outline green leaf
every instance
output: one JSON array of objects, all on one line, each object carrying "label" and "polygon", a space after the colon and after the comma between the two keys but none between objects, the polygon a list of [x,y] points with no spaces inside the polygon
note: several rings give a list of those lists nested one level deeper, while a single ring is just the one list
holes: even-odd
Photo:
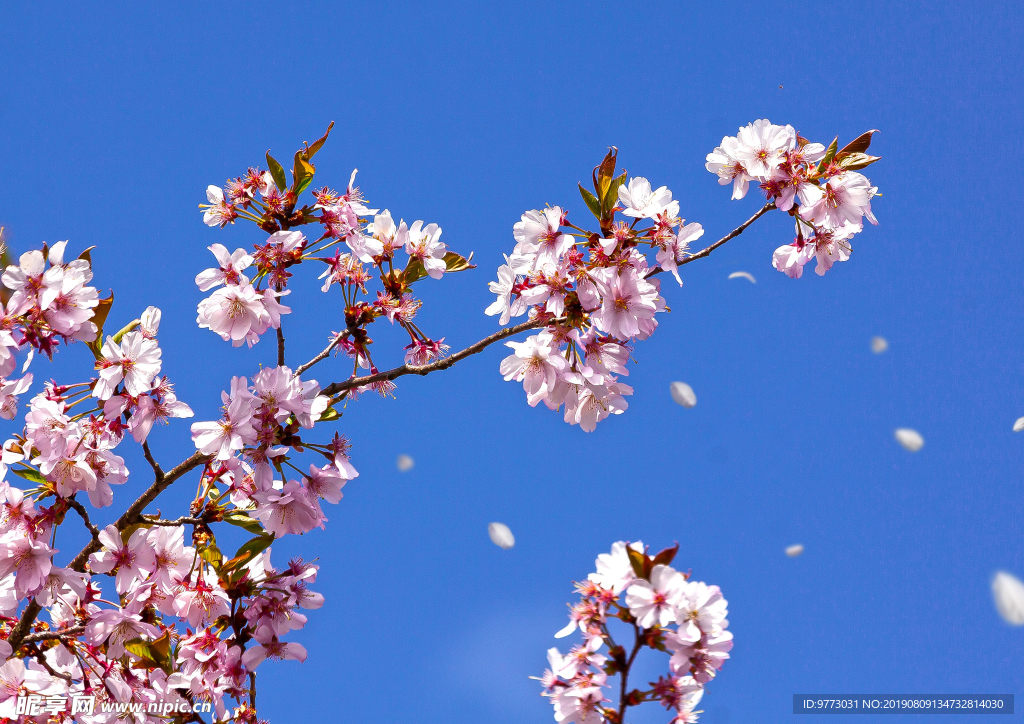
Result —
[{"label": "green leaf", "polygon": [[14,474],[38,485],[46,485],[48,480],[37,471],[33,469],[25,469],[11,468],[11,470]]},{"label": "green leaf", "polygon": [[846,170],[857,170],[865,168],[881,158],[873,156],[860,152],[847,153],[840,151],[835,157],[840,167]]},{"label": "green leaf", "polygon": [[309,160],[319,151],[326,141],[334,125],[334,121],[331,121],[324,135],[310,146],[304,151],[304,157]]},{"label": "green leaf", "polygon": [[285,172],[283,168],[279,162],[271,156],[268,149],[266,156],[268,166],[275,184],[281,193],[288,189],[288,185]]},{"label": "green leaf", "polygon": [[138,319],[131,322],[116,333],[112,338],[115,343],[120,343],[124,336],[138,327],[142,322]]},{"label": "green leaf", "polygon": [[111,289],[110,296],[106,299],[99,299],[98,305],[94,309],[91,321],[96,325],[97,329],[96,339],[91,342],[86,343],[98,360],[101,356],[101,350],[103,343],[103,327],[108,316],[114,300],[114,295]]},{"label": "green leaf", "polygon": [[220,570],[229,571],[246,564],[266,549],[274,542],[275,538],[274,534],[265,534],[252,539],[239,548],[234,557],[228,561],[224,563]]},{"label": "green leaf", "polygon": [[315,168],[304,156],[304,152],[301,150],[296,152],[294,157],[293,174],[294,179],[293,183],[295,196],[298,197],[311,183],[315,172]]},{"label": "green leaf", "polygon": [[468,258],[463,257],[455,252],[447,251],[443,258],[445,262],[447,271],[452,273],[470,269],[477,267],[471,263],[473,253],[471,252]]},{"label": "green leaf", "polygon": [[819,174],[823,172],[828,165],[833,159],[836,154],[838,146],[838,135],[828,147],[825,155],[819,164],[816,171]]},{"label": "green leaf", "polygon": [[147,660],[155,663],[155,659],[149,642],[139,638],[135,638],[124,643],[124,648],[130,653],[144,660]]},{"label": "green leaf", "polygon": [[618,201],[618,192],[619,188],[626,180],[626,173],[624,173],[611,181],[602,203],[602,210],[603,214],[607,214],[610,210],[614,208]]},{"label": "green leaf", "polygon": [[427,276],[426,270],[419,259],[411,256],[406,267],[402,272],[402,280],[407,285],[411,284]]},{"label": "green leaf", "polygon": [[211,543],[201,550],[200,553],[201,558],[211,565],[217,571],[219,571],[223,563],[223,556],[216,544],[211,542]]},{"label": "green leaf", "polygon": [[251,533],[258,535],[265,532],[258,520],[251,517],[246,513],[239,511],[233,511],[225,514],[223,517],[224,522],[240,527]]},{"label": "green leaf", "polygon": [[588,208],[596,218],[601,219],[601,206],[595,195],[583,187],[581,183],[578,184],[581,195]]},{"label": "green leaf", "polygon": [[870,145],[873,133],[880,132],[876,129],[868,131],[854,139],[840,150],[840,153],[862,153],[866,152]]},{"label": "green leaf", "polygon": [[340,418],[341,414],[334,407],[329,406],[320,416],[319,421],[322,422],[332,421]]}]

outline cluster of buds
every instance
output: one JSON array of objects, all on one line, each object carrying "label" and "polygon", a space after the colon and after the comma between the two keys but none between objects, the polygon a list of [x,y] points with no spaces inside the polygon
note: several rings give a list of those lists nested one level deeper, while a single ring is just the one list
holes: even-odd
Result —
[{"label": "cluster of buds", "polygon": [[[622,724],[626,708],[646,702],[659,702],[673,713],[672,724],[693,724],[700,712],[694,709],[704,696],[704,687],[721,668],[732,647],[732,634],[727,629],[727,604],[718,587],[695,581],[670,566],[678,550],[678,544],[651,557],[642,543],[617,542],[595,561],[596,571],[574,586],[582,599],[570,608],[570,623],[554,636],[561,639],[579,630],[584,640],[564,655],[555,647],[548,651],[549,669],[539,678],[554,707],[556,720],[565,724]],[[671,654],[668,674],[649,684],[650,689],[628,689],[628,676],[639,652],[645,648]],[[619,689],[622,693],[617,707],[607,707],[608,678],[617,675],[621,677]],[[616,642],[612,628],[617,627],[633,636],[630,648]]]},{"label": "cluster of buds", "polygon": [[846,261],[853,250],[849,240],[863,229],[863,217],[877,225],[870,203],[877,191],[866,177],[856,172],[881,159],[867,154],[874,130],[866,132],[842,148],[838,149],[838,137],[826,148],[823,144],[809,142],[788,125],[780,126],[762,118],[740,129],[737,136],[723,138],[720,146],[707,156],[706,169],[718,175],[720,184],[733,186],[733,199],[740,199],[746,195],[750,181],[756,181],[767,197],[779,209],[795,218],[796,236],[794,243],[776,249],[773,258],[773,267],[793,278],[800,278],[805,264],[813,258],[817,259],[816,274],[823,275],[837,261]]}]

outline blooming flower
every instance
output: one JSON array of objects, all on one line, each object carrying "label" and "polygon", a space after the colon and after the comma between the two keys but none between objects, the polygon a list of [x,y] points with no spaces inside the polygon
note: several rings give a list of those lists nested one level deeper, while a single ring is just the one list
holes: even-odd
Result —
[{"label": "blooming flower", "polygon": [[161,351],[155,340],[147,338],[137,331],[132,331],[125,335],[119,344],[109,336],[101,351],[103,357],[97,364],[99,377],[92,394],[100,400],[106,400],[113,394],[117,385],[123,381],[126,393],[134,397],[149,391],[154,377],[159,373],[161,366]]},{"label": "blooming flower", "polygon": [[649,580],[635,580],[626,591],[626,602],[632,614],[641,628],[664,627],[676,621],[675,609],[682,601],[686,581],[682,574],[666,565],[657,565],[652,569]]},{"label": "blooming flower", "polygon": [[618,189],[618,198],[625,208],[622,213],[628,217],[654,219],[663,214],[673,218],[677,216],[679,211],[679,201],[673,201],[671,192],[665,185],[653,191],[650,183],[646,178],[637,177],[629,180],[628,184],[620,185]]}]

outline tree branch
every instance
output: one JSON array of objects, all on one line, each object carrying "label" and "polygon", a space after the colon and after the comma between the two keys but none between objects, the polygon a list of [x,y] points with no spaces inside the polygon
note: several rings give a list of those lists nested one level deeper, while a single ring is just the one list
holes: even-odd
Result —
[{"label": "tree branch", "polygon": [[[204,465],[211,460],[213,456],[201,454],[197,451],[187,459],[165,474],[158,473],[152,485],[134,502],[128,508],[115,524],[117,530],[122,531],[131,525],[142,521],[142,511],[168,487],[178,479],[197,467]],[[32,598],[7,640],[16,652],[22,644],[31,626],[41,610],[41,606]],[[67,566],[71,570],[83,572],[90,555],[102,548],[97,537],[81,550]]]},{"label": "tree branch", "polygon": [[468,356],[479,353],[491,345],[521,332],[546,326],[557,320],[548,317],[532,320],[501,330],[454,354],[426,365],[405,365],[383,372],[333,383],[323,389],[322,394],[331,396],[349,389],[385,380],[389,381],[408,374],[426,375],[432,372],[447,369]]},{"label": "tree branch", "polygon": [[68,506],[77,512],[90,532],[94,542],[99,542],[99,529],[91,521],[87,511],[81,503],[73,496],[65,500]]},{"label": "tree branch", "polygon": [[749,219],[731,232],[714,243],[693,255],[677,263],[677,267],[707,256],[717,248],[732,239],[738,236],[755,221],[767,212],[776,208],[774,201],[769,201],[757,212]]},{"label": "tree branch", "polygon": [[283,366],[285,363],[285,338],[284,338],[282,326],[280,324],[277,328],[277,349],[278,353],[277,358],[277,362],[278,366]]},{"label": "tree branch", "polygon": [[142,447],[146,459],[154,471],[154,474],[158,477],[163,476],[163,472],[159,465],[155,460],[148,446],[148,442],[143,440]]},{"label": "tree branch", "polygon": [[27,644],[56,639],[60,639],[66,636],[73,636],[84,632],[85,626],[77,626],[57,631],[51,631],[28,634],[22,639],[22,644]]},{"label": "tree branch", "polygon": [[326,358],[345,336],[351,332],[351,327],[337,334],[326,348],[306,363],[302,365],[295,370],[295,375],[300,375],[322,360]]}]

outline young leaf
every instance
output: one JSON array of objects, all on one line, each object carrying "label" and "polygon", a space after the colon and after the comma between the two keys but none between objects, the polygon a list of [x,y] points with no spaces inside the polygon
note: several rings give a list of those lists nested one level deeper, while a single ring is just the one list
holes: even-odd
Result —
[{"label": "young leaf", "polygon": [[23,469],[11,468],[11,470],[14,474],[38,485],[47,485],[47,480],[39,472],[33,469]]},{"label": "young leaf", "polygon": [[124,336],[138,327],[142,322],[138,319],[131,322],[116,333],[112,338],[115,343],[120,343]]},{"label": "young leaf", "polygon": [[101,357],[101,350],[103,343],[103,328],[114,299],[113,291],[111,289],[110,296],[106,299],[99,299],[98,304],[94,310],[93,316],[91,321],[96,325],[97,329],[96,339],[91,342],[86,343],[97,359]]},{"label": "young leaf", "polygon": [[601,219],[601,206],[594,194],[583,187],[582,184],[578,184],[581,195],[588,208],[596,218]]},{"label": "young leaf", "polygon": [[661,551],[653,558],[652,567],[655,565],[670,565],[679,550],[679,545],[677,542],[676,545],[670,548],[667,548]]},{"label": "young leaf", "polygon": [[646,578],[645,571],[647,563],[647,558],[646,554],[637,551],[627,544],[626,549],[632,569],[638,578]]},{"label": "young leaf", "polygon": [[243,512],[239,511],[232,511],[223,515],[223,521],[241,528],[256,535],[264,534],[264,530],[259,522]]},{"label": "young leaf", "polygon": [[836,159],[840,167],[846,170],[857,170],[865,168],[881,158],[873,156],[860,152],[846,153],[840,152],[836,154]]},{"label": "young leaf", "polygon": [[876,129],[868,131],[854,139],[843,148],[839,153],[862,153],[866,152],[870,145],[872,139],[872,135],[879,131]]},{"label": "young leaf", "polygon": [[304,152],[300,150],[295,153],[293,170],[294,184],[294,191],[296,198],[309,186],[315,173],[315,168],[304,156]]},{"label": "young leaf", "polygon": [[449,272],[456,272],[476,268],[476,265],[471,264],[472,252],[468,259],[452,251],[447,251],[443,257],[446,264],[446,270]]},{"label": "young leaf", "polygon": [[271,545],[275,541],[275,536],[271,534],[265,534],[247,542],[238,550],[233,558],[223,564],[219,571],[230,571],[246,564]]},{"label": "young leaf", "polygon": [[266,155],[268,166],[275,184],[282,193],[288,188],[287,178],[284,170],[280,163],[270,155],[269,149]]},{"label": "young leaf", "polygon": [[822,173],[832,160],[836,154],[838,146],[838,135],[829,146],[824,157],[822,159],[817,168],[816,173]]},{"label": "young leaf", "polygon": [[334,121],[331,121],[324,135],[310,146],[304,151],[304,156],[306,160],[310,160],[320,149],[326,141],[334,125]]},{"label": "young leaf", "polygon": [[201,558],[210,564],[215,570],[219,571],[223,563],[223,555],[215,543],[211,543],[200,551]]},{"label": "young leaf", "polygon": [[606,214],[615,207],[618,201],[618,192],[619,188],[626,180],[627,176],[625,172],[611,181],[602,203],[602,212]]},{"label": "young leaf", "polygon": [[336,409],[332,407],[327,407],[321,415],[318,421],[323,422],[332,421],[340,418],[341,414]]},{"label": "young leaf", "polygon": [[94,246],[90,246],[80,253],[78,259],[83,259],[87,261],[91,265],[91,251],[97,247]]}]

